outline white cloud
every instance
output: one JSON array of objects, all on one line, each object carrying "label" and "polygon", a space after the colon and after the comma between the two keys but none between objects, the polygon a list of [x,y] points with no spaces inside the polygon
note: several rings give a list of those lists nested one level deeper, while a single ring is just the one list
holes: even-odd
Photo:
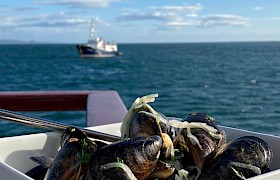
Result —
[{"label": "white cloud", "polygon": [[278,17],[272,17],[268,19],[275,20],[280,20],[280,16]]},{"label": "white cloud", "polygon": [[195,5],[171,6],[154,7],[138,10],[137,12],[134,10],[123,14],[117,19],[123,21],[128,21],[132,22],[146,20],[154,21],[158,22],[163,26],[176,27],[191,26],[208,28],[212,27],[221,26],[246,26],[250,24],[250,19],[241,16],[228,14],[223,14],[200,16],[199,13],[203,8],[201,4],[197,4]]},{"label": "white cloud", "polygon": [[60,5],[67,6],[73,8],[84,8],[101,7],[107,7],[111,5],[111,4],[116,2],[120,2],[122,0],[45,0],[43,1],[39,1],[36,3],[47,5]]},{"label": "white cloud", "polygon": [[175,26],[173,27],[178,26],[176,27],[183,26],[200,26],[201,22],[200,20],[190,19],[188,19],[184,21],[178,20],[180,21],[174,21],[168,22],[164,25],[171,26]]},{"label": "white cloud", "polygon": [[163,11],[170,11],[175,12],[173,11],[180,12],[190,12],[192,14],[196,13],[202,10],[203,8],[201,4],[197,4],[195,5],[191,5],[175,6],[167,6],[155,7],[151,7],[151,9]]},{"label": "white cloud", "polygon": [[192,19],[186,19],[175,21],[169,22],[165,24],[168,26],[192,26],[208,28],[212,27],[221,26],[246,26],[250,24],[250,19],[239,16],[234,15],[222,14],[220,15],[211,15],[200,18]]},{"label": "white cloud", "polygon": [[223,14],[219,14],[217,15],[210,15],[205,17],[201,19],[201,23],[200,26],[203,27],[223,26],[246,26],[250,24],[250,19],[235,15]]},{"label": "white cloud", "polygon": [[[125,0],[41,0],[32,0],[37,3],[23,7],[18,7],[14,6],[0,7],[0,16],[1,20],[0,27],[0,33],[20,34],[23,33],[29,35],[37,34],[43,38],[46,38],[40,34],[43,32],[51,37],[55,34],[59,32],[62,37],[64,33],[87,38],[87,33],[92,15],[99,15],[99,16],[107,19],[106,10],[113,10],[110,8],[104,9],[102,8],[110,6],[114,3],[120,2]],[[136,29],[141,33],[146,35],[157,30],[162,30],[165,32],[170,30],[187,28],[186,27],[206,28],[227,26],[242,27],[250,24],[250,19],[241,16],[229,14],[223,14],[205,15],[204,8],[201,4],[195,4],[191,5],[183,4],[182,5],[150,7],[135,9],[120,9],[116,7],[112,16],[120,12],[125,12],[116,18],[117,24],[114,28],[115,32],[126,30],[128,32],[132,29]],[[107,26],[112,25],[105,21],[99,18],[97,21],[98,27],[102,31],[103,26]],[[100,8],[101,10],[96,9],[92,10],[92,7]],[[280,18],[278,17],[274,17],[274,21]],[[137,24],[142,26],[131,27]],[[129,27],[122,28],[127,25]]]},{"label": "white cloud", "polygon": [[12,15],[10,16],[15,16],[19,15],[22,16],[30,14],[30,13],[34,13],[38,12],[38,8],[32,7],[27,7],[29,6],[23,7],[17,7],[1,6],[0,4],[0,18],[9,16]]},{"label": "white cloud", "polygon": [[199,15],[195,13],[192,14],[187,14],[187,17],[197,17]]},{"label": "white cloud", "polygon": [[22,29],[29,28],[40,28],[50,28],[48,29],[54,28],[58,28],[71,27],[75,28],[76,26],[85,25],[89,24],[89,19],[84,18],[76,16],[66,16],[63,14],[57,13],[59,14],[43,14],[31,17],[10,17],[2,18],[2,22],[0,25],[0,29],[9,29],[12,31],[18,31]]},{"label": "white cloud", "polygon": [[260,6],[257,6],[253,7],[253,10],[260,11],[258,10],[263,10],[264,8]]},{"label": "white cloud", "polygon": [[130,13],[125,13],[121,15],[118,19],[122,21],[131,21],[148,20],[153,20],[162,21],[169,17],[170,15],[165,13],[157,12],[148,12],[150,13],[142,12],[134,12]]},{"label": "white cloud", "polygon": [[189,17],[198,17],[197,13],[203,9],[201,8],[203,8],[201,4],[195,4],[197,5],[192,5],[174,6],[170,6],[152,7],[144,9],[130,11],[126,13],[124,13],[117,19],[124,21],[147,20],[168,21],[172,21],[175,19],[179,19],[186,16]]}]

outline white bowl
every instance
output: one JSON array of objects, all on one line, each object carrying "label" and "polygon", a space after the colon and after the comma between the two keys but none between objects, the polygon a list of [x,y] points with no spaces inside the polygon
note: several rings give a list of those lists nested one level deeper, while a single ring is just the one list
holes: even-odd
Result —
[{"label": "white bowl", "polygon": [[[0,179],[19,180],[24,180],[31,179],[24,174],[24,173],[37,165],[37,164],[28,158],[31,156],[38,155],[42,155],[49,156],[53,157],[56,153],[59,147],[60,133],[54,132],[50,132],[48,133],[41,133],[28,135],[16,136],[12,137],[0,138]],[[241,136],[249,135],[256,136],[266,141],[272,149],[273,153],[273,159],[270,168],[272,171],[268,173],[264,174],[251,178],[251,180],[276,180],[280,179],[280,137],[259,133],[221,126],[218,126],[226,132],[228,142]],[[116,123],[105,125],[87,128],[106,133],[120,136],[120,129],[121,123]]]}]

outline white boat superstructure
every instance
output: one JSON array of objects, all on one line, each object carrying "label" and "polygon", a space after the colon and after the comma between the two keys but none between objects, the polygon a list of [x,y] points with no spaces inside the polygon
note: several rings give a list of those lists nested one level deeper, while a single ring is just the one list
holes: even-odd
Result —
[{"label": "white boat superstructure", "polygon": [[117,52],[118,49],[117,46],[118,45],[113,42],[112,43],[106,42],[103,38],[99,38],[99,37],[93,40],[89,40],[88,42],[88,45],[99,50],[109,52]]},{"label": "white boat superstructure", "polygon": [[118,55],[120,55],[120,53],[118,51],[118,47],[116,43],[114,42],[107,42],[101,37],[97,37],[96,35],[95,24],[95,20],[91,20],[91,24],[89,36],[89,39],[86,45],[77,45],[77,48],[79,52],[82,57],[110,57]]}]

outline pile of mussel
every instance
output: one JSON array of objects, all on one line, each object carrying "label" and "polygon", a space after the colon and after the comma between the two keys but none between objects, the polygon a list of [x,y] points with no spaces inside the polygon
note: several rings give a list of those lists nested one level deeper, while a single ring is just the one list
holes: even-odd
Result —
[{"label": "pile of mussel", "polygon": [[[220,130],[215,123],[214,119],[208,115],[203,113],[192,113],[188,115],[183,119],[166,117],[162,114],[155,111],[149,104],[155,100],[158,94],[152,94],[135,100],[124,119],[121,128],[121,139],[117,142],[107,142],[89,139],[86,134],[74,127],[70,127],[62,133],[61,142],[61,148],[53,159],[40,156],[33,157],[31,158],[41,164],[25,174],[36,179],[91,179],[95,180],[106,179],[125,179],[129,180],[160,179],[182,180],[186,179],[246,179],[267,172],[272,158],[272,152],[267,143],[258,137],[248,136],[241,137],[230,142],[227,142],[225,132]],[[38,177],[38,169],[42,172]]]}]

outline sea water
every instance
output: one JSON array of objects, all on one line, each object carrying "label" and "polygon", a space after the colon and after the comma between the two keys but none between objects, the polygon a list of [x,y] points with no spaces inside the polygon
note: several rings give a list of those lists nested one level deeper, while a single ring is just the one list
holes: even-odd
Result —
[{"label": "sea water", "polygon": [[[93,90],[113,90],[117,91],[128,109],[135,99],[135,98],[158,92],[159,96],[151,105],[158,111],[168,116],[183,118],[192,112],[205,112],[214,118],[217,124],[270,134],[280,135],[280,42],[236,42],[234,43],[187,43],[147,44],[119,44],[119,50],[125,54],[119,57],[99,59],[80,58],[74,44],[40,44],[18,45],[0,45],[0,91],[12,91]],[[66,112],[22,112],[26,114],[82,127],[85,123],[85,111],[68,111]],[[33,128],[0,120],[0,137],[32,133],[44,131],[37,128]]]}]

